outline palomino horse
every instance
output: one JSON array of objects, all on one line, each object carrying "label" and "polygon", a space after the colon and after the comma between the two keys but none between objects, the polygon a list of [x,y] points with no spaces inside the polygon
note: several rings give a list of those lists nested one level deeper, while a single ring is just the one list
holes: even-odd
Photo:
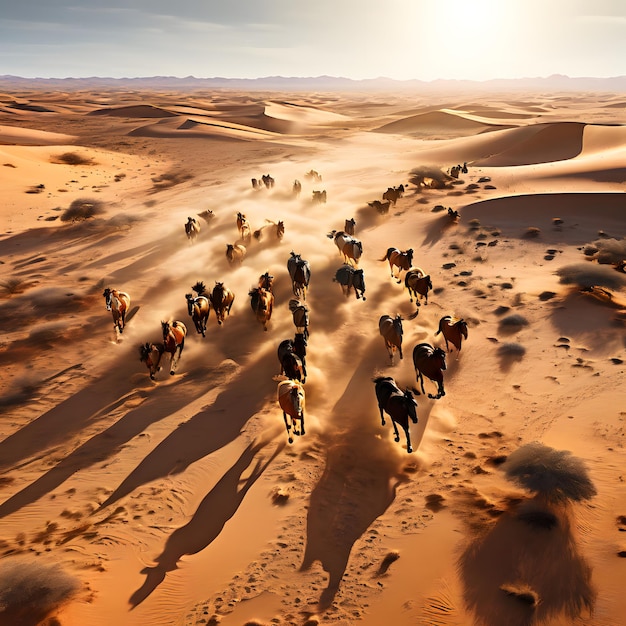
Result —
[{"label": "palomino horse", "polygon": [[285,232],[285,228],[283,220],[278,221],[277,223],[266,219],[267,224],[258,229],[254,231],[253,235],[255,239],[259,241],[265,236],[265,232],[268,231],[270,235],[274,238],[278,240],[282,240]]},{"label": "palomino horse", "polygon": [[412,268],[405,274],[405,286],[408,290],[411,303],[415,297],[416,304],[419,308],[421,298],[425,298],[425,304],[428,305],[428,292],[433,288],[430,275],[424,275],[424,272],[418,268]]},{"label": "palomino horse", "polygon": [[373,201],[368,203],[369,206],[373,208],[382,215],[388,214],[391,202],[390,201],[382,202],[378,200]]},{"label": "palomino horse", "polygon": [[[183,322],[177,321],[171,323],[167,321],[161,321],[162,326],[164,351],[170,353],[170,375],[174,375],[176,367],[182,355],[187,329]],[[175,355],[178,350],[178,356]]]},{"label": "palomino horse", "polygon": [[300,357],[295,351],[295,342],[289,338],[281,342],[277,350],[277,355],[281,365],[280,374],[283,374],[292,380],[296,380],[304,383],[306,380],[306,371],[304,363]]},{"label": "palomino horse", "polygon": [[240,264],[242,263],[246,255],[247,251],[244,245],[240,244],[227,244],[226,251],[226,257],[229,263],[233,265],[237,263]]},{"label": "palomino horse", "polygon": [[264,331],[268,330],[267,325],[271,319],[274,301],[274,296],[272,292],[261,287],[257,287],[252,289],[249,293],[251,297],[251,307],[258,321],[263,324]]},{"label": "palomino horse", "polygon": [[393,363],[393,358],[396,350],[399,352],[400,359],[403,359],[402,346],[403,333],[402,318],[399,314],[394,318],[388,315],[382,315],[379,320],[379,330],[380,334],[384,339],[386,348],[388,352],[392,365]]},{"label": "palomino horse", "polygon": [[[305,394],[303,385],[299,381],[293,380],[286,380],[279,382],[277,389],[277,396],[278,402],[283,412],[283,416],[288,436],[289,443],[293,443],[292,430],[294,435],[305,435],[304,420]],[[300,429],[297,425],[298,419],[300,423]]]},{"label": "palomino horse", "polygon": [[155,380],[156,373],[161,370],[160,361],[166,348],[163,343],[147,343],[147,342],[139,346],[140,356],[140,361],[145,363],[148,368],[151,380]]},{"label": "palomino horse", "polygon": [[417,412],[416,410],[418,405],[411,391],[407,388],[403,393],[399,388],[392,377],[378,377],[373,380],[383,427],[385,425],[384,412],[387,412],[391,419],[395,434],[395,441],[399,442],[400,437],[397,425],[399,424],[403,429],[405,433],[407,444],[407,452],[411,453],[412,449],[409,430],[409,417],[413,423],[418,423]]},{"label": "palomino horse", "polygon": [[468,335],[467,324],[463,319],[454,319],[449,314],[440,319],[439,324],[439,329],[436,331],[435,336],[441,333],[443,334],[447,351],[450,352],[449,343],[452,343],[460,352],[463,338],[467,339]]},{"label": "palomino horse", "polygon": [[384,192],[382,196],[383,200],[390,201],[394,206],[399,198],[401,198],[405,190],[402,184],[397,187],[389,187],[386,192]]},{"label": "palomino horse", "polygon": [[435,348],[427,343],[421,343],[416,345],[413,351],[413,360],[416,372],[417,380],[421,385],[421,391],[425,394],[423,374],[438,385],[438,392],[436,396],[429,393],[428,397],[432,399],[438,399],[445,395],[443,376],[443,371],[446,370],[446,356],[444,351],[440,347]]},{"label": "palomino horse", "polygon": [[[384,258],[379,259],[379,261],[383,261],[387,260],[389,263],[391,275],[392,278],[396,278],[398,283],[400,284],[399,276],[402,270],[408,271],[411,268],[413,256],[413,249],[407,249],[405,252],[393,247],[389,247]],[[398,267],[398,275],[394,276],[394,266]]]},{"label": "palomino horse", "polygon": [[365,289],[364,273],[363,269],[356,269],[350,265],[345,264],[337,270],[333,281],[339,283],[345,296],[348,297],[351,289],[354,289],[355,295],[357,299],[361,298],[365,301],[366,299],[364,295]]},{"label": "palomino horse", "polygon": [[204,295],[199,295],[195,297],[189,293],[185,295],[187,302],[188,312],[194,323],[197,332],[204,337],[210,312],[210,306],[208,298]]},{"label": "palomino horse", "polygon": [[331,231],[327,236],[333,239],[335,244],[339,251],[343,259],[346,264],[350,260],[354,261],[355,266],[358,264],[358,260],[362,255],[362,243],[354,237],[343,231]]},{"label": "palomino horse", "polygon": [[293,321],[297,333],[302,333],[306,339],[309,335],[309,310],[307,306],[296,299],[291,299],[289,302],[289,308],[292,313]]},{"label": "palomino horse", "polygon": [[301,256],[291,251],[287,264],[287,268],[292,281],[292,289],[295,296],[300,298],[300,294],[305,301],[306,299],[306,293],[309,285],[311,273],[309,262],[301,258]]},{"label": "palomino horse", "polygon": [[241,238],[244,244],[248,244],[251,240],[251,233],[252,235],[251,227],[248,221],[243,213],[239,212],[237,214],[237,228]]},{"label": "palomino horse", "polygon": [[200,231],[200,223],[193,217],[189,217],[185,225],[185,231],[188,239],[193,243],[198,235]]},{"label": "palomino horse", "polygon": [[103,293],[105,299],[106,311],[112,311],[114,329],[122,333],[125,326],[125,317],[130,307],[130,297],[126,292],[120,291],[114,289],[106,288]]},{"label": "palomino horse", "polygon": [[210,296],[210,303],[216,314],[218,325],[222,325],[226,315],[229,315],[234,301],[234,295],[232,291],[224,286],[223,282],[216,282]]}]

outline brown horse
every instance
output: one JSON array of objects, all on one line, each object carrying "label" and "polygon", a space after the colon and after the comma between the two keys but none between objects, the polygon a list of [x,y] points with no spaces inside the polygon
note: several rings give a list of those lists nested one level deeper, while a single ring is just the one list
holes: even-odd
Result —
[{"label": "brown horse", "polygon": [[416,372],[417,380],[421,385],[421,391],[425,394],[423,374],[438,385],[438,392],[436,396],[429,393],[428,397],[432,399],[438,399],[445,395],[443,377],[443,373],[446,369],[446,356],[444,351],[440,347],[435,348],[427,343],[421,343],[416,345],[413,351],[413,360]]},{"label": "brown horse", "polygon": [[347,262],[350,262],[357,266],[360,258],[361,258],[363,250],[361,241],[353,238],[351,240],[345,243],[342,249],[342,252]]},{"label": "brown horse", "polygon": [[253,234],[255,239],[260,241],[265,235],[266,231],[277,240],[281,240],[284,236],[285,230],[284,222],[281,220],[276,223],[270,220],[266,220],[267,224],[256,230],[255,230]]},{"label": "brown horse", "polygon": [[414,423],[418,423],[417,412],[416,410],[418,405],[411,391],[407,389],[403,392],[397,385],[392,377],[378,377],[373,380],[382,423],[383,427],[385,425],[384,412],[387,412],[391,418],[395,436],[394,440],[398,443],[400,438],[397,425],[399,424],[403,429],[405,433],[407,444],[407,452],[411,454],[412,450],[409,429],[409,418]]},{"label": "brown horse", "polygon": [[391,202],[390,201],[384,202],[384,203],[378,200],[373,201],[368,203],[369,206],[373,208],[382,215],[388,214]]},{"label": "brown horse", "polygon": [[273,293],[273,288],[274,276],[270,275],[269,272],[265,272],[264,274],[259,277],[258,286],[264,289]]},{"label": "brown horse", "polygon": [[408,290],[411,303],[414,297],[416,304],[419,308],[421,298],[425,298],[425,304],[428,305],[428,292],[433,288],[430,275],[425,275],[421,269],[417,268],[413,268],[408,271],[405,277],[405,286]]},{"label": "brown horse", "polygon": [[112,312],[114,327],[120,334],[123,333],[126,315],[130,307],[130,296],[125,292],[114,289],[106,288],[103,293],[105,300],[106,310]]},{"label": "brown horse", "polygon": [[[387,260],[389,263],[391,275],[392,278],[396,278],[398,283],[400,284],[399,276],[402,271],[407,271],[411,268],[413,256],[413,249],[407,249],[405,252],[393,247],[390,247],[383,258],[379,259],[379,261],[383,261]],[[398,274],[394,276],[394,266],[398,267]]]},{"label": "brown horse", "polygon": [[228,261],[231,265],[238,264],[242,263],[246,255],[247,251],[244,245],[238,244],[227,244],[226,251],[226,257]]},{"label": "brown horse", "polygon": [[188,240],[193,243],[198,235],[200,231],[200,223],[193,217],[189,217],[185,225],[185,230]]},{"label": "brown horse", "polygon": [[281,367],[280,374],[283,374],[292,380],[296,380],[305,384],[306,378],[306,371],[304,363],[301,357],[295,352],[295,342],[289,338],[281,342],[277,350],[277,354]]},{"label": "brown horse", "polygon": [[261,287],[257,287],[252,289],[249,293],[251,300],[251,307],[258,321],[263,324],[264,331],[268,330],[267,326],[271,318],[274,302],[274,296],[272,292]]},{"label": "brown horse", "polygon": [[306,339],[309,335],[309,310],[307,306],[296,299],[291,299],[289,302],[289,308],[292,313],[293,321],[297,333],[302,333]]},{"label": "brown horse", "polygon": [[439,329],[436,331],[435,336],[441,333],[443,334],[447,351],[450,352],[449,343],[452,343],[460,352],[463,338],[467,339],[468,335],[467,324],[463,319],[454,319],[449,314],[440,319],[439,324]]},{"label": "brown horse", "polygon": [[[181,321],[175,321],[171,323],[168,321],[161,321],[162,326],[164,351],[170,353],[170,375],[174,375],[184,347],[184,343],[187,332],[186,326]],[[178,351],[178,357],[175,356]]]},{"label": "brown horse", "polygon": [[311,273],[308,261],[302,259],[301,255],[291,251],[287,264],[287,268],[292,281],[292,288],[293,294],[297,297],[303,296],[301,297],[306,301],[306,293],[309,285]]},{"label": "brown horse", "polygon": [[384,339],[385,345],[389,355],[392,365],[393,363],[393,358],[396,350],[399,352],[400,359],[403,359],[402,346],[403,333],[402,318],[399,314],[394,318],[388,315],[382,315],[379,320],[379,330],[380,334]]},{"label": "brown horse", "polygon": [[[287,380],[279,382],[277,389],[277,400],[283,412],[283,416],[288,436],[289,443],[293,443],[292,430],[294,435],[305,435],[304,421],[305,395],[303,384],[295,380]],[[301,423],[298,429],[297,421]]]},{"label": "brown horse", "polygon": [[295,179],[292,188],[292,192],[294,196],[298,197],[299,196],[301,192],[302,186],[299,180]]},{"label": "brown horse", "polygon": [[224,286],[223,282],[216,282],[210,296],[210,303],[216,314],[218,325],[222,325],[226,315],[229,315],[234,301],[234,295],[232,291]]},{"label": "brown horse", "polygon": [[147,343],[148,342],[139,346],[140,356],[140,361],[145,363],[148,368],[151,380],[155,380],[156,373],[161,370],[160,363],[161,359],[165,351],[165,347],[163,343]]},{"label": "brown horse", "polygon": [[326,190],[321,191],[317,191],[316,190],[312,191],[312,202],[317,203],[326,203],[327,199],[327,194]]},{"label": "brown horse", "polygon": [[402,184],[397,187],[389,187],[386,192],[384,192],[382,196],[383,200],[386,200],[390,202],[395,206],[397,200],[401,198],[405,190]]},{"label": "brown horse", "polygon": [[208,298],[202,294],[195,297],[189,293],[185,295],[187,302],[188,312],[194,323],[196,329],[204,338],[210,311],[210,306]]}]

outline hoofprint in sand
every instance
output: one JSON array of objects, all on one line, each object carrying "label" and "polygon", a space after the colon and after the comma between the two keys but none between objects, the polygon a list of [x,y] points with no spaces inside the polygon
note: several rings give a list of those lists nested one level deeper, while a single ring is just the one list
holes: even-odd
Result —
[{"label": "hoofprint in sand", "polygon": [[[1,376],[0,473],[2,523],[0,590],[5,619],[56,618],[62,625],[127,625],[379,623],[620,625],[626,606],[621,587],[626,547],[624,420],[625,274],[595,261],[608,244],[623,251],[625,228],[626,113],[623,94],[413,96],[384,94],[110,93],[65,95],[35,91],[0,95],[0,183],[3,191]],[[445,396],[431,400],[437,385],[426,377],[426,394],[416,395],[418,424],[409,424],[413,453],[381,421],[372,379],[390,375],[401,389],[418,389],[411,353],[419,342],[446,348],[438,324],[445,315],[467,322],[468,338],[446,355]],[[296,332],[288,302],[295,297],[286,265],[292,250],[310,263],[305,433],[289,444],[276,394],[280,368],[276,347]],[[513,481],[510,463],[533,442],[542,443],[540,462],[557,458],[573,470],[557,475],[560,498]],[[357,263],[365,278],[366,301],[345,294],[333,278],[344,261],[328,234],[352,218],[363,252]],[[188,315],[186,297],[199,280],[210,290],[220,281],[235,294],[232,310],[220,326],[211,310],[204,339]],[[431,277],[433,290],[418,308],[381,259],[390,247],[414,251],[412,265]],[[182,321],[189,329],[174,376],[166,353],[152,382],[138,346],[162,341],[161,321]],[[274,277],[275,304],[267,333],[254,317],[248,294],[266,271]],[[381,315],[402,316],[404,358],[391,361],[377,325]],[[128,292],[132,301],[123,332],[116,331],[102,296],[106,288]],[[241,244],[237,213],[265,236],[248,241],[241,265],[227,262],[226,246]],[[8,594],[7,581],[45,579],[50,594]],[[384,211],[371,206],[402,184],[405,192]],[[18,97],[45,110],[23,108],[17,118],[8,103]],[[189,216],[199,219],[200,233],[191,241],[184,231]],[[282,240],[263,227],[283,220],[286,229]],[[593,484],[593,493],[571,489],[583,475]],[[455,165],[468,165],[455,179],[449,175]],[[274,187],[251,183],[273,177]]]}]

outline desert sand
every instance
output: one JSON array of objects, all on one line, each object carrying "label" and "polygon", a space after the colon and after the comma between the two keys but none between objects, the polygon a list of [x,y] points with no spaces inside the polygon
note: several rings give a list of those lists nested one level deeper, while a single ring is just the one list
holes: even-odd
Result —
[{"label": "desert sand", "polygon": [[[87,626],[330,624],[553,625],[621,626],[626,615],[626,390],[626,281],[620,261],[626,233],[626,93],[541,93],[445,94],[114,91],[32,91],[0,93],[0,318],[3,333],[0,342],[0,624]],[[276,392],[280,376],[277,346],[296,332],[288,302],[294,297],[286,264],[292,250],[310,263],[305,432],[289,443]],[[465,320],[469,334],[459,350],[446,353],[445,395],[434,400],[436,386],[428,377],[420,395],[411,352],[421,342],[446,349],[438,321],[446,315]],[[390,375],[400,388],[415,389],[418,423],[410,423],[411,454],[402,431],[396,443],[388,415],[382,426],[373,378]],[[232,309],[221,326],[211,310],[205,337],[195,331],[184,297],[199,280],[211,289],[220,280],[236,294]],[[354,217],[366,297],[345,296],[333,277],[344,262],[330,235]],[[189,329],[174,376],[166,354],[153,381],[139,357],[139,345],[160,341],[162,320],[182,321]],[[432,290],[418,308],[383,258],[389,247],[413,251],[412,265],[431,277]],[[275,303],[267,332],[254,316],[248,293],[265,271],[274,276]],[[403,316],[403,358],[390,358],[377,326],[381,315]],[[102,295],[105,287],[125,291],[132,297],[123,334],[116,330]],[[240,211],[263,237],[249,240],[242,264],[228,264],[225,246],[241,242],[235,219]],[[404,194],[384,213],[369,205],[402,184]],[[201,230],[193,242],[184,233],[188,217],[197,218]],[[254,188],[250,179],[270,174],[275,186]],[[286,229],[282,240],[263,227],[282,220]],[[529,450],[539,451],[529,469],[519,465]],[[451,178],[451,167],[467,163],[467,171]],[[314,202],[314,191],[326,191],[326,202]]]}]

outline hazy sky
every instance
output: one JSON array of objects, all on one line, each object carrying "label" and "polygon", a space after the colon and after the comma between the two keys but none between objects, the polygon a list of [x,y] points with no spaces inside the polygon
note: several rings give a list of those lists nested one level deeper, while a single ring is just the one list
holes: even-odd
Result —
[{"label": "hazy sky", "polygon": [[384,76],[397,79],[462,79],[517,78],[559,74],[605,77],[626,75],[626,0],[0,0],[0,73],[29,77],[108,76],[112,77],[161,76],[231,77],[250,78],[265,76],[343,76],[357,79]]}]

